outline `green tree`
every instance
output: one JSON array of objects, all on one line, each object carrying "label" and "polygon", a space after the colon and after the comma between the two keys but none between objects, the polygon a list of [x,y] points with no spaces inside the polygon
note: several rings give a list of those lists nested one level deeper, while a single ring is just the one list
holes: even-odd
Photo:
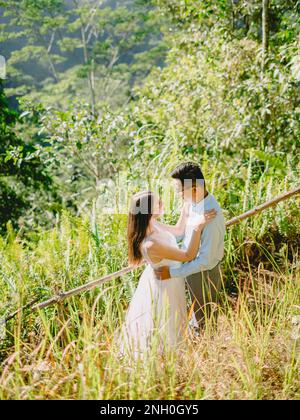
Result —
[{"label": "green tree", "polygon": [[92,201],[101,201],[103,196],[109,192],[109,180],[115,180],[119,172],[123,170],[128,159],[128,134],[130,123],[130,116],[124,112],[114,112],[108,107],[102,110],[101,115],[95,116],[88,105],[73,106],[70,110],[60,111],[46,110],[42,113],[41,120],[42,127],[45,131],[46,139],[48,146],[39,148],[42,157],[47,162],[64,199],[65,206],[73,206],[79,214],[91,205]]},{"label": "green tree", "polygon": [[47,172],[45,167],[37,155],[37,150],[33,144],[28,144],[15,134],[15,125],[19,119],[18,114],[10,108],[4,93],[2,81],[0,79],[0,180],[0,231],[3,232],[8,221],[12,222],[13,226],[17,227],[20,216],[25,215],[29,210],[31,219],[32,217],[33,204],[36,200],[39,202],[38,198],[42,190],[49,191],[52,187],[51,178]]},{"label": "green tree", "polygon": [[122,105],[130,98],[132,85],[143,79],[153,65],[164,62],[166,46],[161,38],[162,19],[153,8],[152,1],[134,0],[119,3],[108,0],[73,0],[68,2],[61,0],[44,0],[40,1],[28,0],[8,0],[0,3],[4,9],[4,15],[7,21],[1,25],[0,41],[19,40],[21,48],[18,46],[8,58],[8,73],[14,85],[9,94],[26,95],[28,100],[42,101],[44,104],[67,107],[76,100],[89,103],[93,112],[103,104]]},{"label": "green tree", "polygon": [[[268,34],[268,50],[265,43],[265,64],[262,72],[262,1],[247,2],[239,1],[184,1],[162,0],[158,2],[164,14],[170,18],[170,33],[165,35],[172,48],[166,60],[167,65],[163,70],[155,69],[143,87],[136,91],[140,103],[135,117],[137,123],[136,140],[133,144],[133,156],[148,156],[154,167],[157,159],[168,158],[171,152],[176,156],[181,155],[202,156],[206,153],[212,156],[247,156],[250,148],[278,155],[294,150],[296,159],[299,149],[299,100],[300,96],[297,59],[299,44],[297,32],[299,25],[299,2],[269,1],[268,20],[276,23],[275,27],[270,23]],[[253,19],[253,26],[244,25],[250,15]],[[287,22],[294,22],[287,34]]]},{"label": "green tree", "polygon": [[8,0],[6,1],[0,1],[0,5],[3,9],[3,15],[5,19],[1,25],[0,42],[15,42],[14,45],[18,48],[14,48],[9,59],[9,65],[8,69],[10,77],[14,79],[14,83],[15,87],[10,92],[19,96],[29,93],[32,87],[41,88],[45,80],[58,82],[59,78],[59,73],[58,64],[62,63],[65,59],[56,47],[56,41],[60,32],[66,23],[66,18],[64,14],[64,0],[42,0],[38,1],[32,0]]}]

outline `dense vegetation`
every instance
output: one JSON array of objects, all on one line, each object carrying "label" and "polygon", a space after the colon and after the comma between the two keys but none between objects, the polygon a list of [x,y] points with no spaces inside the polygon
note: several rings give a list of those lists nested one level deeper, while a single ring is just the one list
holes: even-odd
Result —
[{"label": "dense vegetation", "polygon": [[[106,1],[8,0],[0,3],[5,15],[0,26],[0,54],[5,45],[8,56],[8,79],[0,84],[0,225],[2,232],[0,239],[0,309],[2,318],[33,299],[41,300],[126,266],[126,214],[104,214],[103,207],[115,207],[118,213],[126,213],[126,205],[121,210],[117,199],[125,187],[128,194],[146,187],[167,189],[169,172],[179,162],[191,159],[201,164],[209,187],[221,204],[227,220],[299,184],[300,108],[299,1],[275,0],[198,1],[156,0]],[[158,363],[156,355],[149,359],[149,369],[118,360],[113,337],[135,288],[140,270],[58,306],[33,315],[27,310],[1,327],[1,349],[0,398],[238,398],[271,399],[300,397],[300,340],[299,198],[295,198],[233,228],[228,229],[224,262],[225,287],[216,330],[209,324],[198,341],[187,344],[186,355],[172,355]],[[174,224],[179,210],[171,192],[171,206],[164,218]]]}]

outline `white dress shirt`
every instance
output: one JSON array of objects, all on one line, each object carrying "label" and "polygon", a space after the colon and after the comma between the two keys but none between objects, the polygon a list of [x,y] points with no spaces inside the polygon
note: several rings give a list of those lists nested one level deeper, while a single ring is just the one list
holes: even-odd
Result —
[{"label": "white dress shirt", "polygon": [[170,268],[170,273],[171,277],[186,277],[199,272],[213,269],[222,259],[224,254],[225,221],[222,210],[213,195],[209,194],[198,203],[191,204],[189,211],[189,216],[187,222],[183,244],[183,248],[187,249],[191,239],[193,231],[192,223],[194,218],[208,210],[215,209],[217,212],[217,216],[203,229],[199,251],[197,256],[193,261],[182,264],[177,268]]}]

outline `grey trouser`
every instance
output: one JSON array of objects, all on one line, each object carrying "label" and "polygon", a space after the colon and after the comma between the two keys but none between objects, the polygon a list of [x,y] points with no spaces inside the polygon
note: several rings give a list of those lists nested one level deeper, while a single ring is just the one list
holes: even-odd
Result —
[{"label": "grey trouser", "polygon": [[187,283],[189,292],[192,302],[193,308],[199,327],[203,326],[206,318],[210,318],[211,313],[213,304],[218,302],[219,291],[221,290],[222,284],[222,276],[220,264],[219,262],[212,270],[205,271],[194,274],[186,278]]}]

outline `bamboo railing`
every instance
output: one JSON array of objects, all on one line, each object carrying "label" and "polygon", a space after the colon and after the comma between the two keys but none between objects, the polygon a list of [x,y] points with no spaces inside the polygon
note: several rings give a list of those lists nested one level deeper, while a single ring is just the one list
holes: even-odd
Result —
[{"label": "bamboo railing", "polygon": [[[144,263],[134,267],[127,267],[118,271],[95,280],[82,285],[78,287],[65,292],[62,292],[40,303],[37,303],[38,299],[36,299],[16,311],[5,318],[2,322],[2,324],[7,322],[25,309],[31,308],[31,312],[40,310],[55,304],[57,304],[72,296],[74,296],[95,288],[107,282],[120,277],[131,272],[144,265]],[[226,227],[232,226],[269,208],[277,205],[278,203],[288,199],[300,193],[300,185],[294,189],[286,192],[252,209],[233,218],[226,222]]]}]

